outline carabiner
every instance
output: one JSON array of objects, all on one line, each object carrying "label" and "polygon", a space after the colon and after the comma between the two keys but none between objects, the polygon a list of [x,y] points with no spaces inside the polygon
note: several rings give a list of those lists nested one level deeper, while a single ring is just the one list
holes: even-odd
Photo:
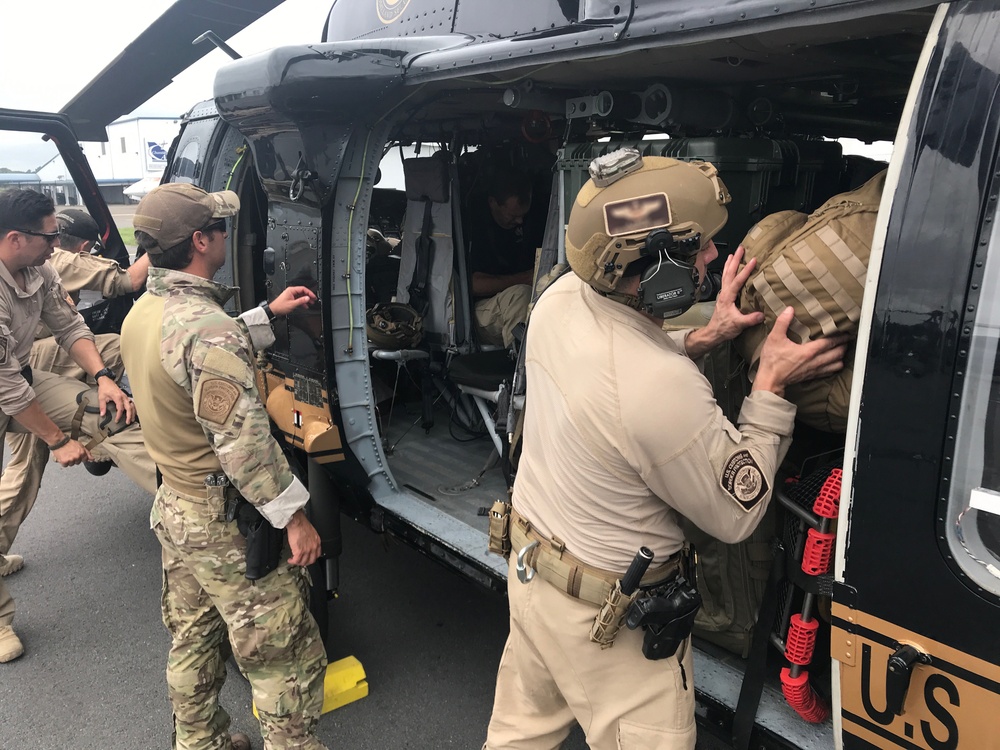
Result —
[{"label": "carabiner", "polygon": [[539,546],[539,541],[532,541],[518,552],[516,562],[516,569],[518,580],[523,584],[529,582],[535,576],[535,570],[526,566],[525,562],[525,558],[534,548]]}]

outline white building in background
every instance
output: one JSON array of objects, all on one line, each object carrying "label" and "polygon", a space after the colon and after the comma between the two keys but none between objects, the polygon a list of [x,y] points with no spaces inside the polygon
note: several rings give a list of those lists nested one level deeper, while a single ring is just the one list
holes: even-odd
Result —
[{"label": "white building in background", "polygon": [[[153,117],[142,117],[119,120],[108,125],[108,142],[81,142],[81,146],[89,162],[106,201],[110,203],[128,203],[123,191],[134,183],[145,180],[147,184],[155,184],[165,170],[167,152],[180,127],[181,118]],[[57,155],[39,169],[37,173],[42,189],[61,205],[76,205],[82,202],[61,157]]]}]

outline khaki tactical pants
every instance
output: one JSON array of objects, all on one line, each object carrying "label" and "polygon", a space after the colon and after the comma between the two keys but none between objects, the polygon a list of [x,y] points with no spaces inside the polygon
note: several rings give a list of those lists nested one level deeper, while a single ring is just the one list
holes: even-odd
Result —
[{"label": "khaki tactical pants", "polygon": [[478,301],[475,306],[475,314],[480,342],[509,348],[513,342],[513,331],[518,324],[526,321],[532,290],[529,285],[515,285],[504,290],[492,297]]},{"label": "khaki tactical pants", "polygon": [[229,747],[228,728],[231,720],[217,700],[227,671],[219,648],[228,631],[236,661],[251,684],[265,750],[326,750],[313,733],[321,712],[327,659],[318,628],[307,606],[309,580],[305,569],[287,564],[290,553],[286,545],[280,566],[266,577],[252,582],[245,578],[244,542],[235,522],[220,521],[218,501],[189,496],[164,485],[158,491],[149,520],[161,543],[163,572],[162,617],[172,639],[167,666],[168,691],[174,716],[175,750],[212,750]]},{"label": "khaki tactical pants", "polygon": [[[136,484],[151,493],[156,491],[155,467],[144,447],[141,428],[138,424],[127,426],[111,421],[102,428],[100,414],[85,413],[80,428],[82,441],[86,444],[92,438],[108,431],[113,433],[91,451],[95,458],[111,459]],[[34,373],[33,390],[42,409],[67,434],[71,431],[73,420],[78,410],[77,394],[86,393],[91,404],[97,405],[96,389],[76,380],[45,372]],[[10,625],[16,608],[3,579],[0,579],[0,626]],[[0,435],[7,435],[14,427],[23,434],[21,428],[7,416],[0,414]],[[22,520],[26,513],[16,500],[5,509],[0,507],[0,517],[9,512],[13,520],[20,511]],[[0,483],[7,481],[6,475]]]},{"label": "khaki tactical pants", "polygon": [[[30,513],[36,500],[46,465],[50,458],[47,446],[31,434],[8,432],[6,438],[10,456],[0,478],[0,558],[8,553],[22,523]],[[33,373],[48,372],[84,382],[88,381],[88,376],[64,349],[58,345],[52,336],[34,341],[29,360]],[[123,370],[120,349],[120,337],[116,334],[102,334],[95,337],[98,350],[106,366],[120,375]]]},{"label": "khaki tactical pants", "polygon": [[598,607],[564,594],[537,575],[525,585],[516,578],[514,554],[509,569],[510,634],[500,662],[494,706],[484,750],[557,750],[576,721],[582,726],[591,750],[694,750],[695,740],[693,665],[689,640],[674,657],[654,661],[646,660],[641,651],[642,632],[621,628],[613,647],[603,650],[588,639]]}]

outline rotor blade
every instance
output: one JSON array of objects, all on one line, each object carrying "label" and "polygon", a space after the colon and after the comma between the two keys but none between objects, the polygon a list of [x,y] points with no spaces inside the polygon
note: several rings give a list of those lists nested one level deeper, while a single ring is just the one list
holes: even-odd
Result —
[{"label": "rotor blade", "polygon": [[278,0],[178,0],[131,43],[90,83],[62,108],[61,112],[69,116],[81,140],[107,140],[106,125],[135,109],[170,84],[175,76],[189,67],[213,49],[208,42],[193,46],[192,41],[208,29],[227,40],[282,3]]}]

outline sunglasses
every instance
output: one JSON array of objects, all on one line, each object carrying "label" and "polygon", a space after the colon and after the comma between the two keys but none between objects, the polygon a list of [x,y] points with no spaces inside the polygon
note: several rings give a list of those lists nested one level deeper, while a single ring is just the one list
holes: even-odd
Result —
[{"label": "sunglasses", "polygon": [[26,235],[45,238],[47,240],[52,243],[59,239],[60,233],[59,231],[51,232],[40,232],[15,228],[12,230]]},{"label": "sunglasses", "polygon": [[227,224],[226,219],[223,218],[211,223],[200,230],[201,232],[206,233],[214,231],[225,233],[227,232]]}]

